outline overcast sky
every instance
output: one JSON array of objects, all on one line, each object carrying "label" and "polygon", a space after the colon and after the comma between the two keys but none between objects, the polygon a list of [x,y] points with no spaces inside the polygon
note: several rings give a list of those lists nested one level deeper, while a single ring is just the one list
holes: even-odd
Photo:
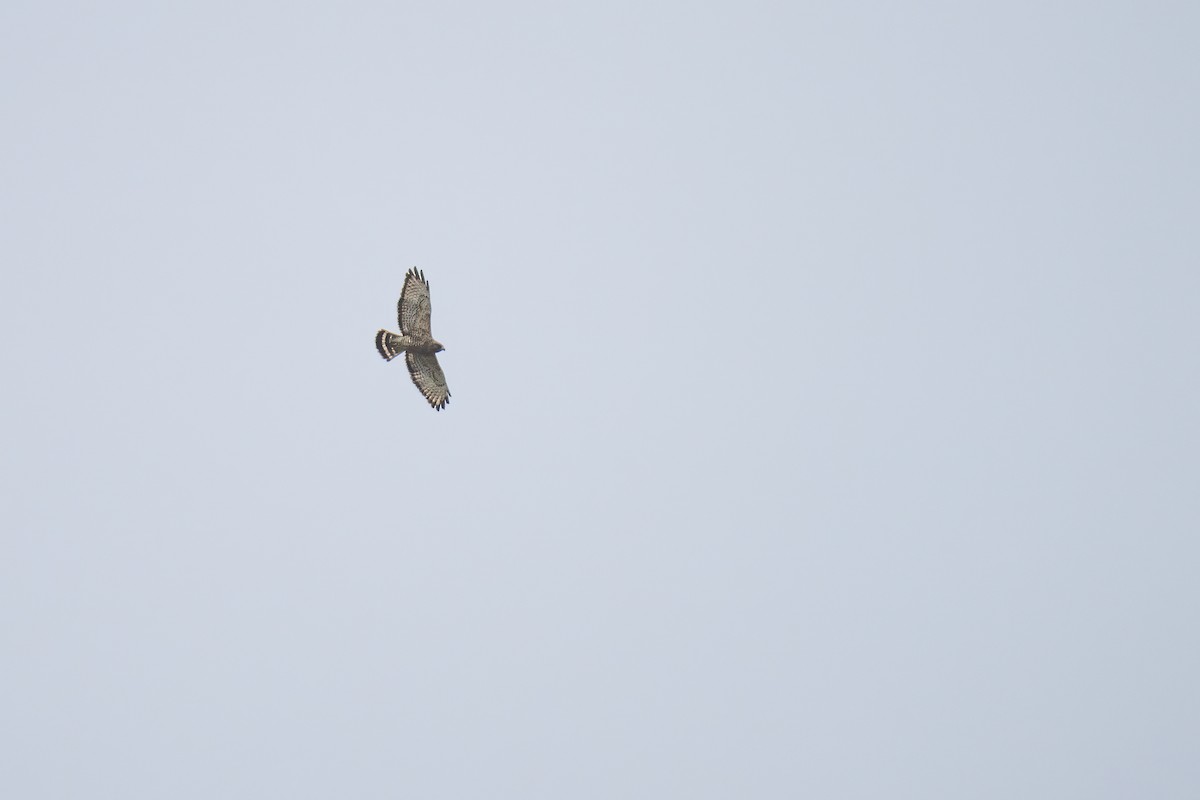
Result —
[{"label": "overcast sky", "polygon": [[[0,796],[8,798],[548,798],[1194,798],[1200,796],[1200,370],[1200,12],[1194,4],[1114,2],[64,3],[6,0],[0,8],[0,371]],[[452,403],[432,412],[399,362],[383,363],[372,346],[412,265],[425,270]]]}]

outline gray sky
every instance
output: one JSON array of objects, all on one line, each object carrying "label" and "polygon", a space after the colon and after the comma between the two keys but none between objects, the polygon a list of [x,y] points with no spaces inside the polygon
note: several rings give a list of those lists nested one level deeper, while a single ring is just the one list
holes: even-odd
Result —
[{"label": "gray sky", "polygon": [[[0,9],[3,447],[0,451],[0,796],[16,798],[1192,798],[1200,796],[1199,394],[1200,14],[1191,3],[816,3],[66,4],[6,1]],[[426,270],[452,403],[431,412],[399,363],[384,364],[372,348],[411,265]]]}]

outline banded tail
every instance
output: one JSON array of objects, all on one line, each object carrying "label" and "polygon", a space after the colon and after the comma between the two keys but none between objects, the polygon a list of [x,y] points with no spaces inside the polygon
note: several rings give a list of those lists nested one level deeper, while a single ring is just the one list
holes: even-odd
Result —
[{"label": "banded tail", "polygon": [[382,357],[387,361],[391,360],[402,353],[404,349],[401,343],[402,337],[381,328],[377,333],[375,338],[375,342],[377,349]]}]

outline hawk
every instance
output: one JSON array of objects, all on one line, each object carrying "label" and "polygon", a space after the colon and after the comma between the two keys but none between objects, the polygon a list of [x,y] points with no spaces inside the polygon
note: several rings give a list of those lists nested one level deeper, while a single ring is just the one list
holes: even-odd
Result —
[{"label": "hawk", "polygon": [[443,372],[435,355],[446,348],[431,336],[429,284],[422,272],[414,267],[406,273],[404,285],[398,303],[399,335],[381,328],[376,334],[375,343],[380,355],[388,362],[403,352],[410,375],[417,388],[434,409],[440,411],[448,404],[450,395]]}]

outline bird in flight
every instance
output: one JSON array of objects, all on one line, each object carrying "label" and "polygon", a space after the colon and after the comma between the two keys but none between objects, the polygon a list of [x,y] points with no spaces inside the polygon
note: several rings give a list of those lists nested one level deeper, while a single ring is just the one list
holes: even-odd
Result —
[{"label": "bird in flight", "polygon": [[422,272],[414,267],[407,272],[398,305],[399,335],[381,328],[377,333],[374,341],[378,351],[387,362],[404,352],[407,367],[414,384],[434,409],[440,411],[448,404],[450,395],[443,372],[435,355],[446,348],[431,336],[429,284]]}]

